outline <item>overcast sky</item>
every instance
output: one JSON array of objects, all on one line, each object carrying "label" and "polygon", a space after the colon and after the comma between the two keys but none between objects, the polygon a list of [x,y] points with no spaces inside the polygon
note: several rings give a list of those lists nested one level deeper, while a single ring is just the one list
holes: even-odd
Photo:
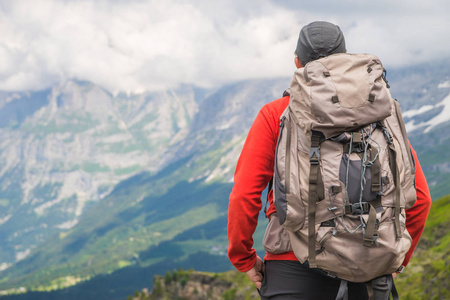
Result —
[{"label": "overcast sky", "polygon": [[285,76],[290,77],[294,71],[293,54],[301,27],[315,20],[326,20],[339,25],[345,34],[348,52],[357,53],[361,52],[377,54],[388,68],[435,60],[441,57],[450,57],[450,0],[380,0],[376,1],[350,0],[307,1],[294,1],[246,0],[199,1],[149,0],[78,1],[0,0],[0,90],[17,91],[42,89],[63,83],[70,79],[86,80],[101,86],[112,92],[120,91],[139,92],[150,90],[173,88],[182,83],[194,84],[203,87],[213,87],[244,79]]}]

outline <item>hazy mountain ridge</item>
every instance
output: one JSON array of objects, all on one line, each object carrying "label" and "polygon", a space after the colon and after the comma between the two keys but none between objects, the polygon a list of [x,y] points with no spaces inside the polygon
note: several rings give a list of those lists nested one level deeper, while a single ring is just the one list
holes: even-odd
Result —
[{"label": "hazy mountain ridge", "polygon": [[387,74],[391,89],[391,95],[400,102],[410,141],[417,154],[428,181],[433,200],[449,194],[450,175],[450,155],[447,150],[450,146],[450,136],[448,128],[450,127],[450,70],[448,66],[449,60],[436,60],[436,61],[424,64],[412,64],[411,66],[399,69],[389,70]]},{"label": "hazy mountain ridge", "polygon": [[[34,104],[30,93],[12,94],[3,103],[0,112],[11,117],[0,130],[0,163],[2,167],[0,173],[0,196],[2,207],[7,208],[0,212],[1,265],[21,258],[20,253],[25,252],[55,232],[69,229],[77,223],[85,205],[97,201],[107,195],[118,182],[142,170],[157,172],[165,162],[164,154],[167,147],[175,138],[182,138],[196,112],[197,107],[193,90],[185,89],[182,95],[172,92],[137,95],[130,97],[119,95],[115,97],[99,87],[88,83],[68,82],[63,86],[54,88],[50,91],[36,93],[39,106]],[[28,214],[37,223],[29,224],[21,224],[24,214]],[[15,248],[15,253],[11,253],[11,248]],[[13,105],[18,101],[22,105]]]},{"label": "hazy mountain ridge", "polygon": [[[87,280],[98,274],[137,270],[149,267],[148,272],[165,272],[162,268],[184,263],[190,257],[202,250],[209,255],[219,255],[218,261],[226,261],[226,209],[234,168],[248,130],[259,110],[265,103],[280,97],[284,89],[289,86],[289,78],[239,82],[214,91],[199,90],[194,87],[185,86],[175,91],[138,95],[112,94],[89,83],[69,82],[65,88],[59,87],[47,92],[49,101],[30,109],[23,117],[14,117],[22,122],[9,122],[0,129],[0,136],[27,141],[17,145],[6,141],[1,144],[0,163],[10,166],[24,156],[13,156],[14,160],[9,161],[6,154],[21,149],[34,153],[34,162],[42,167],[22,165],[7,169],[0,178],[0,187],[6,186],[0,194],[0,207],[6,207],[8,213],[0,212],[0,244],[2,248],[3,269],[18,256],[25,259],[1,274],[0,289],[24,286],[49,289],[56,279],[69,285],[75,280]],[[410,132],[410,139],[418,154],[426,174],[431,178],[430,186],[436,195],[449,192],[444,180],[450,171],[444,167],[450,160],[445,153],[450,143],[443,133],[449,125],[445,120],[426,133],[416,130]],[[419,107],[429,103],[423,95],[414,100],[415,94],[390,78],[392,95],[399,99],[404,112],[410,112],[405,119],[420,124],[438,115],[439,111],[413,111]],[[427,94],[431,100],[449,94],[445,85],[450,75],[440,70],[435,78],[427,73]],[[57,202],[58,197],[72,181],[79,183],[71,197]],[[18,182],[29,177],[28,203],[8,200],[25,198]],[[414,80],[413,69],[408,69],[409,84],[416,89],[423,84],[423,73]],[[264,222],[257,232],[257,241],[261,238]],[[17,247],[17,241],[26,241],[28,246]],[[79,199],[83,193],[88,200],[83,203]],[[49,160],[51,152],[58,160]],[[5,245],[16,252],[4,250]],[[63,153],[56,153],[58,149],[64,149]],[[89,199],[88,192],[96,196]],[[434,101],[436,106],[443,99]],[[45,245],[38,243],[45,240]]]},{"label": "hazy mountain ridge", "polygon": [[216,177],[231,181],[237,158],[243,145],[245,135],[253,122],[258,112],[263,105],[274,99],[281,97],[283,92],[288,86],[288,80],[283,78],[278,79],[258,80],[246,81],[224,87],[218,90],[201,102],[198,109],[198,113],[193,121],[186,138],[177,143],[171,145],[167,150],[173,162],[187,156],[193,156],[193,162],[198,157],[202,156],[205,152],[220,148],[230,144],[226,152],[224,151],[217,166],[211,169],[206,169],[206,173],[200,174],[210,180]]}]

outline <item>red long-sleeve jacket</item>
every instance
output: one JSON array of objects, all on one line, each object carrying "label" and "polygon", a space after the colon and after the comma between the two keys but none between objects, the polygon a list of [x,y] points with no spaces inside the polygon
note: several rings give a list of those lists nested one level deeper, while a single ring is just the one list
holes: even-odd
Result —
[{"label": "red long-sleeve jacket", "polygon": [[[271,179],[272,179],[276,145],[280,128],[279,119],[289,102],[289,95],[265,105],[260,111],[249,132],[237,164],[234,179],[234,185],[229,200],[228,223],[228,235],[229,243],[228,254],[231,262],[239,271],[246,272],[254,266],[256,259],[256,252],[253,248],[253,240],[252,236],[257,226],[258,214],[262,207],[261,194]],[[423,231],[431,204],[431,198],[426,180],[414,150],[412,150],[416,163],[416,177],[417,201],[415,205],[406,211],[407,218],[406,225],[408,231],[412,238],[412,245],[402,265],[407,265]],[[298,260],[292,252],[280,254],[266,253],[265,260]],[[266,213],[268,216],[274,212],[273,197],[270,191],[269,196],[269,208]]]}]

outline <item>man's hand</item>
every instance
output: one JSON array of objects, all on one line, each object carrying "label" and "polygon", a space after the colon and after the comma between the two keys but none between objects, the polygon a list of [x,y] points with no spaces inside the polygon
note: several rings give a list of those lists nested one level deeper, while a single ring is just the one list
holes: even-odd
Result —
[{"label": "man's hand", "polygon": [[396,279],[397,275],[397,273],[395,272],[391,274],[393,275],[392,276],[394,280]]},{"label": "man's hand", "polygon": [[259,290],[260,290],[265,270],[265,266],[261,258],[257,256],[256,261],[256,262],[253,268],[246,272],[247,275]]}]

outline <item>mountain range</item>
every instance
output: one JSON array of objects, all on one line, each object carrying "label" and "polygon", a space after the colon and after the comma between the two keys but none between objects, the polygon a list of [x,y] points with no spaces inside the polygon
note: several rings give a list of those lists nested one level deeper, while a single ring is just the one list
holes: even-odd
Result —
[{"label": "mountain range", "polygon": [[[89,82],[69,81],[47,90],[28,92],[0,92],[0,294],[18,294],[11,299],[59,299],[64,292],[64,299],[76,299],[83,292],[83,299],[120,299],[150,285],[154,274],[181,267],[217,272],[232,269],[227,257],[226,223],[228,196],[231,190],[235,165],[247,133],[260,108],[266,103],[280,97],[289,84],[289,77],[243,81],[213,89],[205,89],[184,85],[172,90],[137,94],[111,93]],[[449,194],[450,157],[446,150],[450,145],[450,70],[441,62],[390,70],[388,74],[392,94],[401,104],[411,143],[416,151],[429,183],[433,199]],[[256,249],[262,254],[261,240],[265,224],[262,216],[255,237]]]}]

